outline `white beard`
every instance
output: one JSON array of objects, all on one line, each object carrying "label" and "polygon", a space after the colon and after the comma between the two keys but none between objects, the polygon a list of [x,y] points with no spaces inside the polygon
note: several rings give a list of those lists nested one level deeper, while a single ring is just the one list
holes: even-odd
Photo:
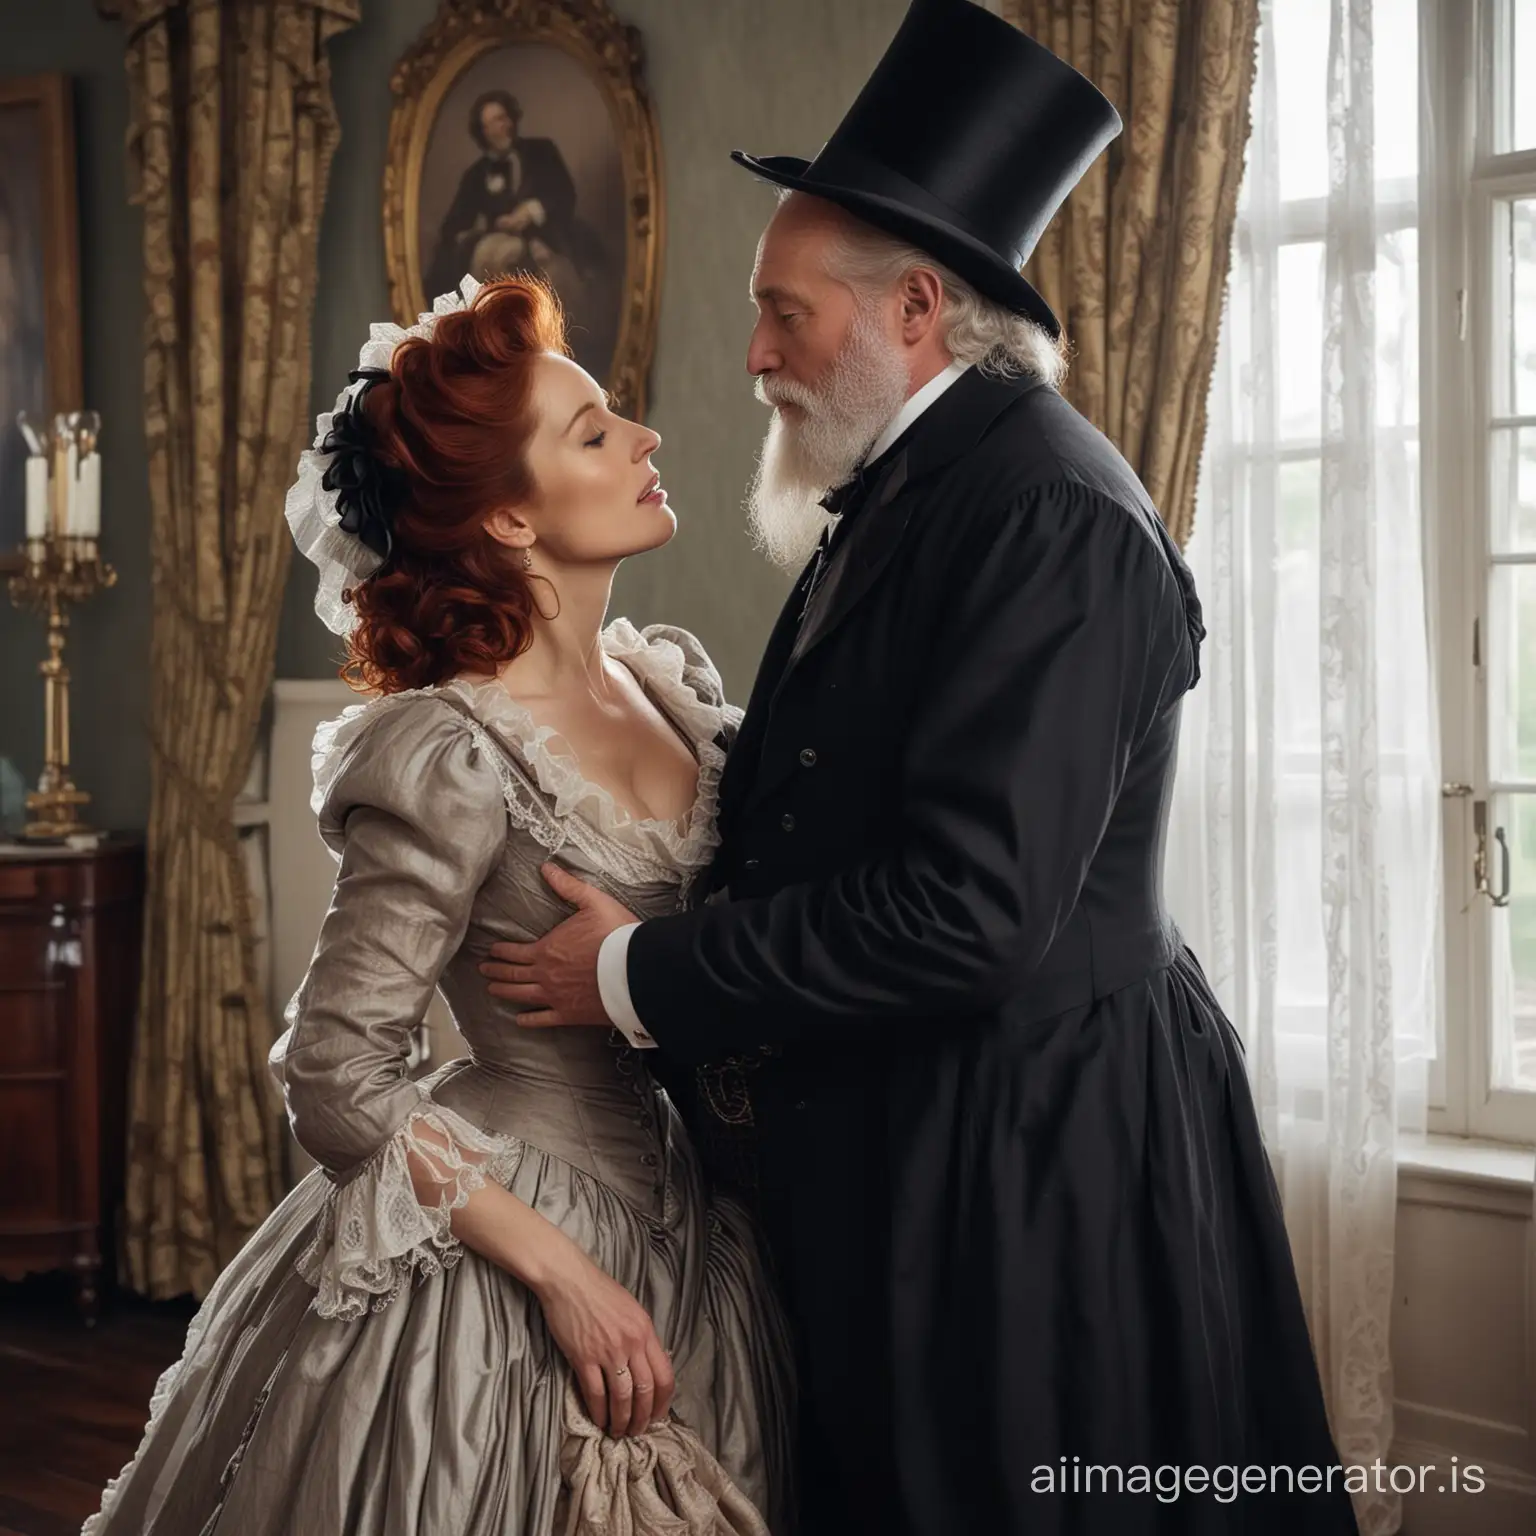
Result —
[{"label": "white beard", "polygon": [[[831,517],[819,503],[828,491],[845,483],[909,396],[909,375],[901,356],[883,333],[875,310],[858,309],[846,339],[823,381],[815,389],[787,380],[759,374],[754,389],[758,399],[775,407],[748,494],[749,524],[758,547],[778,566],[796,570],[808,561]],[[801,407],[791,414],[777,408],[785,404]]]}]

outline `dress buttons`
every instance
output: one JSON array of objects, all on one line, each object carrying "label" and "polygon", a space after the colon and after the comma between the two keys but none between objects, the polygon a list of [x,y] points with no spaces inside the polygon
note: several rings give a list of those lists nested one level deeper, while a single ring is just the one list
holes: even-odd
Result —
[{"label": "dress buttons", "polygon": [[655,1167],[658,1163],[658,1157],[653,1153],[648,1152],[641,1155],[639,1160],[643,1166],[650,1167]]},{"label": "dress buttons", "polygon": [[781,819],[780,825],[785,832],[792,832],[795,828],[796,823],[795,818],[792,813],[785,813]]},{"label": "dress buttons", "polygon": [[807,747],[801,750],[799,754],[799,760],[802,766],[808,768],[815,766],[817,759],[817,752],[813,748]]},{"label": "dress buttons", "polygon": [[794,1107],[796,1111],[805,1111],[807,1107],[807,1102],[804,1100],[800,1100],[795,1103]]},{"label": "dress buttons", "polygon": [[757,857],[749,858],[744,861],[744,869],[748,871],[753,871],[760,867],[760,861]]}]

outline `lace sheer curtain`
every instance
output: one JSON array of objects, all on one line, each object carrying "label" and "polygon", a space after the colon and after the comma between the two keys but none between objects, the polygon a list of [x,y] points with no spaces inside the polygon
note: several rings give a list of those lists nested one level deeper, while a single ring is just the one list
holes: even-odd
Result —
[{"label": "lace sheer curtain", "polygon": [[[1432,698],[1419,496],[1417,285],[1417,4],[1407,0],[1264,0],[1250,144],[1190,551],[1209,626],[1204,681],[1187,704],[1169,856],[1169,896],[1174,912],[1245,1041],[1338,1443],[1348,1464],[1387,1459],[1393,1434],[1390,1340],[1398,1132],[1423,1128],[1427,1066],[1436,1042],[1441,874],[1438,752]],[[1399,1529],[1399,1499],[1375,1493],[1356,1497],[1367,1536]]]}]

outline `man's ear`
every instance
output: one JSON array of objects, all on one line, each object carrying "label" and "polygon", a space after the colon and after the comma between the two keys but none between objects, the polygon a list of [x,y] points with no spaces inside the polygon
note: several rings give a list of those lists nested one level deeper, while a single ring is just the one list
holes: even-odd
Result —
[{"label": "man's ear", "polygon": [[930,333],[938,321],[943,302],[943,286],[938,274],[931,268],[916,266],[909,270],[903,279],[900,291],[900,325],[903,340],[909,344],[921,341]]}]

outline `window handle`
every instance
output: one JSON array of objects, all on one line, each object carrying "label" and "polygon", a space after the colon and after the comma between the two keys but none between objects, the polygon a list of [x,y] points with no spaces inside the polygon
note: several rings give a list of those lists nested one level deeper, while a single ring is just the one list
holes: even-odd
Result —
[{"label": "window handle", "polygon": [[1473,807],[1475,844],[1474,863],[1475,893],[1487,896],[1494,908],[1508,907],[1511,896],[1511,855],[1506,831],[1502,826],[1494,827],[1494,837],[1500,848],[1500,866],[1501,887],[1496,893],[1489,882],[1489,864],[1487,800],[1476,800]]},{"label": "window handle", "polygon": [[1490,892],[1490,898],[1494,907],[1505,907],[1509,905],[1511,896],[1511,854],[1505,828],[1500,826],[1495,828],[1495,837],[1501,848],[1501,891],[1496,895]]}]

